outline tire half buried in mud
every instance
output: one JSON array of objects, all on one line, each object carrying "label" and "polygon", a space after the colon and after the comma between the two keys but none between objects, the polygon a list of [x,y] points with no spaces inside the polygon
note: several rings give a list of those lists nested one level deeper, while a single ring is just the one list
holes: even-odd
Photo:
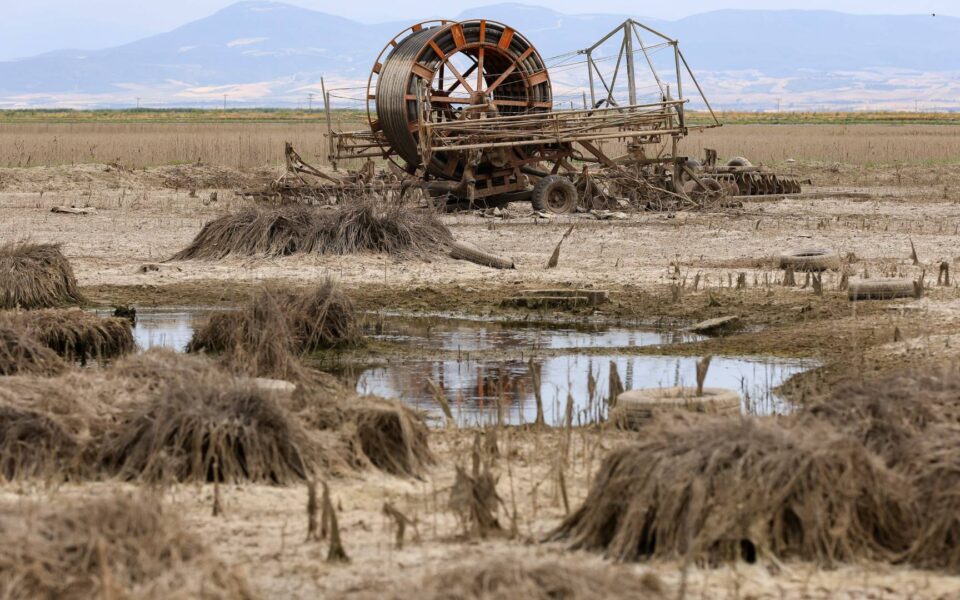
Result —
[{"label": "tire half buried in mud", "polygon": [[708,414],[720,414],[733,415],[740,414],[741,400],[737,391],[718,388],[704,388],[701,396],[696,396],[696,388],[682,387],[668,387],[631,390],[618,395],[614,409],[610,412],[610,421],[622,428],[629,429],[639,428],[660,413],[687,411]]}]

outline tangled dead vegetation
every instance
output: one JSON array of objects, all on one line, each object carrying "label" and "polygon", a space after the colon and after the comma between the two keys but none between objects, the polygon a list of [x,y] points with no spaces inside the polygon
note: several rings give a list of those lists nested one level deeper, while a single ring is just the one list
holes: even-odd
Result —
[{"label": "tangled dead vegetation", "polygon": [[954,368],[946,367],[923,372],[910,372],[837,386],[829,396],[809,408],[798,423],[797,427],[806,427],[812,421],[826,421],[845,431],[884,459],[889,465],[905,475],[913,489],[917,500],[916,514],[922,515],[913,542],[905,556],[906,561],[928,568],[943,568],[955,572],[960,570],[960,463],[956,450],[960,445],[960,376]]},{"label": "tangled dead vegetation", "polygon": [[76,309],[45,309],[43,310],[0,313],[0,321],[12,327],[20,328],[65,359],[85,363],[89,360],[101,360],[114,358],[132,352],[136,346],[132,331],[131,323],[128,319],[112,317],[102,318],[92,313]]},{"label": "tangled dead vegetation", "polygon": [[385,205],[369,199],[343,205],[331,210],[321,210],[300,205],[265,208],[253,208],[220,217],[206,224],[188,247],[173,256],[171,260],[217,260],[232,256],[282,257],[297,254],[330,254],[379,253],[401,258],[427,258],[441,253],[452,240],[452,234],[434,213],[413,209],[397,204]]},{"label": "tangled dead vegetation", "polygon": [[422,415],[399,402],[386,400],[371,396],[359,397],[344,394],[344,390],[319,389],[315,388],[306,392],[301,388],[291,401],[291,407],[308,430],[315,432],[339,431],[350,450],[349,461],[359,466],[366,463],[382,471],[396,476],[419,477],[423,475],[427,467],[435,463],[435,458],[429,447],[428,431]]},{"label": "tangled dead vegetation", "polygon": [[76,436],[53,417],[38,411],[2,402],[0,406],[0,474],[7,481],[37,477],[46,477],[59,473],[64,475],[74,471],[81,445]]},{"label": "tangled dead vegetation", "polygon": [[794,429],[748,420],[720,420],[672,430],[609,453],[604,461],[584,503],[549,536],[553,540],[567,540],[576,548],[605,551],[607,556],[620,561],[680,557],[717,563],[740,559],[752,562],[760,557],[808,560],[826,564],[860,559],[897,560],[908,547],[915,527],[914,499],[908,481],[887,468],[857,441],[822,426]]},{"label": "tangled dead vegetation", "polygon": [[62,253],[60,244],[35,244],[27,242],[11,242],[0,247],[0,308],[6,309],[17,308],[30,309],[55,307],[82,303],[84,299],[78,289],[76,280],[70,263]]},{"label": "tangled dead vegetation", "polygon": [[960,572],[960,500],[960,456],[956,450],[960,445],[960,425],[932,425],[925,435],[916,441],[905,469],[917,493],[919,506],[918,513],[922,515],[919,531],[906,557],[909,562],[928,568],[943,568],[955,573]]},{"label": "tangled dead vegetation", "polygon": [[472,560],[455,566],[423,579],[412,593],[408,586],[388,596],[396,599],[414,597],[427,600],[509,600],[520,598],[527,600],[584,600],[594,598],[652,600],[667,597],[665,586],[653,572],[641,575],[605,564],[588,564],[574,558],[530,559],[524,555],[510,558]]},{"label": "tangled dead vegetation", "polygon": [[428,446],[428,431],[421,416],[398,402],[369,398],[361,398],[352,403],[346,411],[347,417],[355,426],[360,449],[373,466],[387,473],[400,476],[418,477],[422,475],[426,467],[434,463],[435,459]]},{"label": "tangled dead vegetation", "polygon": [[171,598],[254,598],[245,580],[216,558],[152,497],[118,495],[89,500],[57,500],[52,503],[34,504],[17,503],[4,506],[0,515],[0,596],[7,598]]},{"label": "tangled dead vegetation", "polygon": [[67,364],[52,350],[23,328],[0,318],[0,375],[4,376],[28,374],[32,375],[49,376],[58,374],[66,370]]},{"label": "tangled dead vegetation", "polygon": [[892,466],[900,465],[911,456],[913,446],[929,427],[935,424],[949,424],[960,425],[960,374],[950,368],[926,372],[903,373],[865,381],[858,381],[836,386],[829,396],[809,407],[798,426],[804,426],[811,420],[825,421],[849,433],[886,460]]},{"label": "tangled dead vegetation", "polygon": [[253,481],[282,484],[307,478],[310,467],[310,452],[306,436],[299,424],[272,396],[248,380],[242,380],[212,368],[196,378],[172,377],[158,387],[149,400],[129,408],[103,442],[100,461],[108,471],[123,478],[150,481],[206,481],[227,482]]},{"label": "tangled dead vegetation", "polygon": [[207,352],[218,355],[222,363],[233,371],[253,376],[263,376],[302,381],[311,377],[300,361],[300,357],[306,353],[325,348],[350,344],[359,340],[359,331],[352,303],[333,280],[328,279],[318,285],[302,292],[288,287],[263,287],[252,299],[249,304],[239,310],[217,314],[195,332],[187,348],[188,352]]},{"label": "tangled dead vegetation", "polygon": [[153,349],[144,353],[120,359],[105,369],[68,372],[58,377],[0,377],[0,474],[9,479],[40,478],[54,480],[112,477],[149,482],[193,481],[291,483],[319,474],[326,476],[345,475],[370,466],[397,476],[419,477],[434,460],[428,444],[428,432],[421,415],[397,403],[373,398],[358,398],[328,375],[317,380],[323,385],[299,386],[293,397],[265,388],[259,380],[230,373],[207,358]]}]

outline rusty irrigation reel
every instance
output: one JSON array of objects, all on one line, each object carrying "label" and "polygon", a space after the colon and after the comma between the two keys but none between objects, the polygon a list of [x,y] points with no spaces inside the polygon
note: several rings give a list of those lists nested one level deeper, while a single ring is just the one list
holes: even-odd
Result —
[{"label": "rusty irrigation reel", "polygon": [[[375,107],[371,108],[368,101],[368,116],[373,132],[382,131],[384,144],[381,148],[391,160],[402,161],[401,166],[410,173],[422,166],[433,177],[460,181],[469,159],[460,153],[424,153],[420,143],[420,122],[439,123],[549,111],[553,105],[549,76],[543,60],[527,39],[506,25],[485,19],[461,22],[445,22],[416,26],[391,41],[391,52],[382,60],[375,63],[368,88],[368,99],[375,98]],[[522,151],[510,158],[491,156],[481,158],[480,169],[489,173],[510,162],[527,158]]]},{"label": "rusty irrigation reel", "polygon": [[[679,47],[678,42],[636,21],[627,20],[589,48],[568,54],[588,68],[590,104],[583,91],[583,109],[558,110],[547,63],[525,36],[501,22],[478,19],[463,21],[434,20],[410,26],[388,42],[375,60],[366,89],[368,131],[335,132],[330,125],[329,96],[325,92],[331,163],[349,159],[387,159],[405,180],[399,193],[418,185],[432,202],[452,207],[493,205],[529,199],[538,210],[562,213],[581,207],[599,208],[627,202],[639,208],[699,207],[721,196],[799,192],[799,186],[753,166],[704,164],[681,155],[678,142],[691,131],[720,125]],[[710,122],[704,125],[687,124],[682,83],[690,81],[709,112]],[[649,68],[653,91],[643,103],[637,86],[637,62]],[[667,52],[669,76],[663,79],[656,69],[654,53]],[[619,98],[615,92],[620,71],[626,72],[628,98]],[[600,62],[616,57],[614,71],[604,76]],[[619,45],[619,53],[608,51],[611,44]]]}]

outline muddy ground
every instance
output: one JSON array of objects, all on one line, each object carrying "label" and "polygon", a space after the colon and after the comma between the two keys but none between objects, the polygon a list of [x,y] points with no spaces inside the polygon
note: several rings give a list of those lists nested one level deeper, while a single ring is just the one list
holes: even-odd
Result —
[{"label": "muddy ground", "polygon": [[[626,220],[600,221],[585,215],[548,219],[531,216],[528,205],[512,205],[508,218],[485,218],[469,213],[442,217],[457,237],[516,260],[516,270],[498,271],[438,255],[429,263],[372,256],[235,259],[218,262],[163,262],[192,239],[206,220],[250,203],[232,192],[268,174],[236,174],[208,167],[130,173],[105,166],[90,165],[0,171],[0,242],[21,239],[63,243],[83,291],[97,304],[182,305],[237,303],[263,282],[285,280],[301,284],[334,275],[364,310],[438,311],[570,321],[595,320],[680,326],[711,317],[737,314],[747,326],[742,333],[677,347],[644,347],[631,352],[797,356],[819,359],[825,366],[789,381],[784,392],[799,401],[846,377],[864,377],[947,358],[951,335],[960,333],[960,293],[955,285],[936,286],[939,264],[959,267],[960,169],[953,167],[832,169],[824,174],[816,164],[794,167],[813,179],[816,196],[750,203],[723,211],[630,214]],[[225,516],[210,517],[212,489],[186,486],[166,490],[167,497],[227,562],[246,572],[256,590],[268,597],[340,597],[360,593],[376,595],[395,586],[406,586],[442,567],[487,556],[556,555],[567,551],[561,546],[536,544],[566,512],[557,490],[555,468],[539,459],[552,454],[564,434],[510,430],[502,436],[499,491],[508,506],[517,505],[516,536],[463,540],[456,520],[444,507],[456,465],[467,461],[473,432],[435,431],[430,440],[440,460],[424,481],[409,481],[372,473],[332,482],[346,549],[352,560],[347,566],[326,564],[324,543],[304,542],[306,489],[247,485],[224,489]],[[960,580],[943,574],[870,563],[825,571],[807,563],[687,569],[689,597],[944,598],[960,596]],[[924,299],[850,303],[837,272],[824,275],[822,296],[799,276],[797,286],[783,287],[774,256],[801,245],[837,249],[852,275],[926,277]],[[573,432],[574,456],[567,478],[571,505],[580,503],[603,452],[630,437],[590,427]],[[573,287],[607,290],[611,301],[594,310],[534,311],[503,305],[520,290]],[[419,541],[410,537],[402,550],[393,547],[393,529],[380,510],[386,499],[418,521]],[[4,497],[100,494],[109,483],[56,488],[5,486]],[[680,587],[682,564],[655,563],[618,568],[655,572],[670,590]],[[543,268],[558,239],[574,223],[556,269]],[[93,215],[52,214],[52,206],[95,206]],[[730,286],[745,272],[747,289]],[[920,263],[911,260],[911,239]]]}]

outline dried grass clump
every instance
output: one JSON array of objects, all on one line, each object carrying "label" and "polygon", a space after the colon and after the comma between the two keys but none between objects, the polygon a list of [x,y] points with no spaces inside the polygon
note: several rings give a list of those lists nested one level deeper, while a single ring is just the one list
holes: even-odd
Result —
[{"label": "dried grass clump", "polygon": [[435,460],[428,443],[428,431],[422,416],[396,401],[392,402],[373,398],[362,398],[355,401],[346,411],[347,420],[354,424],[360,450],[373,466],[387,473],[400,476],[417,477],[422,475],[426,467],[433,464]]},{"label": "dried grass clump", "polygon": [[864,445],[884,458],[890,466],[896,466],[907,460],[917,439],[933,424],[960,424],[960,374],[953,370],[946,369],[930,372],[918,372],[904,373],[836,386],[828,397],[810,406],[799,420],[799,427],[813,420],[826,421],[860,440]]},{"label": "dried grass clump", "polygon": [[35,477],[48,477],[65,475],[76,467],[76,460],[81,446],[76,436],[54,418],[39,411],[19,407],[0,402],[0,474],[6,481]]},{"label": "dried grass clump", "polygon": [[207,352],[218,354],[223,362],[231,369],[244,374],[302,381],[306,373],[299,360],[303,354],[325,348],[353,343],[360,337],[352,303],[333,280],[328,279],[317,286],[301,292],[287,287],[265,287],[241,310],[214,314],[203,327],[196,330],[187,348],[187,352]]},{"label": "dried grass clump", "polygon": [[271,257],[286,256],[301,252],[304,245],[316,229],[321,212],[302,205],[292,205],[274,208],[253,208],[226,215],[206,223],[188,247],[173,256],[171,260],[189,260],[200,259],[217,260],[232,256],[264,256]]},{"label": "dried grass clump", "polygon": [[4,320],[0,318],[0,376],[21,375],[26,374],[48,376],[59,374],[66,370],[67,365],[58,355],[23,328]]},{"label": "dried grass clump", "polygon": [[381,253],[402,258],[425,258],[438,253],[452,241],[452,235],[435,214],[399,205],[386,206],[370,198],[344,205],[332,210],[320,210],[300,205],[250,209],[220,217],[206,224],[188,247],[173,256],[171,260],[191,260],[198,259],[217,260],[232,256],[252,256],[277,257],[298,254],[328,254]]},{"label": "dried grass clump", "polygon": [[426,578],[411,592],[407,585],[386,597],[389,598],[416,598],[424,600],[580,600],[599,598],[610,599],[658,599],[667,597],[662,581],[652,573],[641,575],[605,564],[586,565],[585,561],[572,558],[539,559],[518,556],[466,561]]},{"label": "dried grass clump", "polygon": [[922,516],[918,533],[906,556],[907,561],[922,567],[947,569],[955,573],[960,572],[960,454],[957,450],[960,446],[960,425],[935,425],[928,430],[928,434],[916,441],[905,469],[917,492],[918,502],[918,513]]},{"label": "dried grass clump", "polygon": [[17,308],[31,309],[53,307],[82,303],[84,300],[79,291],[71,265],[61,251],[59,244],[34,244],[26,242],[10,242],[0,247],[0,308],[6,309]]},{"label": "dried grass clump", "polygon": [[0,518],[0,597],[9,598],[207,598],[254,598],[245,580],[209,553],[206,548],[152,497],[117,495],[88,500],[60,500],[53,503],[31,504],[15,503],[3,507]]},{"label": "dried grass clump", "polygon": [[[427,467],[435,463],[435,458],[429,447],[428,432],[423,415],[396,401],[391,401],[371,396],[360,397],[341,387],[335,389],[310,387],[299,389],[290,402],[290,407],[309,431],[324,434],[337,431],[342,445],[349,449],[348,463],[356,467],[370,465],[382,471],[396,476],[421,477]],[[329,442],[319,444],[326,447]]]},{"label": "dried grass clump", "polygon": [[318,229],[304,250],[311,253],[340,255],[370,252],[406,258],[427,258],[438,253],[453,241],[452,234],[434,213],[413,209],[399,204],[383,205],[368,200],[345,205],[330,213],[328,217],[320,221]]},{"label": "dried grass clump", "polygon": [[74,309],[65,310],[57,309],[48,309],[35,311],[21,311],[0,314],[0,321],[25,329],[31,335],[60,356],[68,360],[78,360],[84,363],[88,360],[102,360],[114,358],[135,351],[136,345],[132,331],[131,322],[127,319],[111,317],[102,318],[92,313]]},{"label": "dried grass clump", "polygon": [[148,401],[130,405],[103,441],[100,461],[108,471],[124,478],[148,481],[215,481],[228,482],[251,481],[283,484],[306,478],[310,469],[308,441],[300,425],[270,394],[259,389],[254,383],[212,369],[198,377],[172,377],[155,388]]},{"label": "dried grass clump", "polygon": [[575,548],[602,550],[614,560],[685,557],[715,563],[740,559],[751,562],[762,556],[815,561],[826,564],[857,559],[895,560],[909,545],[915,522],[913,498],[907,481],[884,466],[859,443],[822,426],[788,430],[772,424],[733,420],[669,431],[612,452],[606,457],[583,505],[549,536],[554,540],[569,540]]}]

